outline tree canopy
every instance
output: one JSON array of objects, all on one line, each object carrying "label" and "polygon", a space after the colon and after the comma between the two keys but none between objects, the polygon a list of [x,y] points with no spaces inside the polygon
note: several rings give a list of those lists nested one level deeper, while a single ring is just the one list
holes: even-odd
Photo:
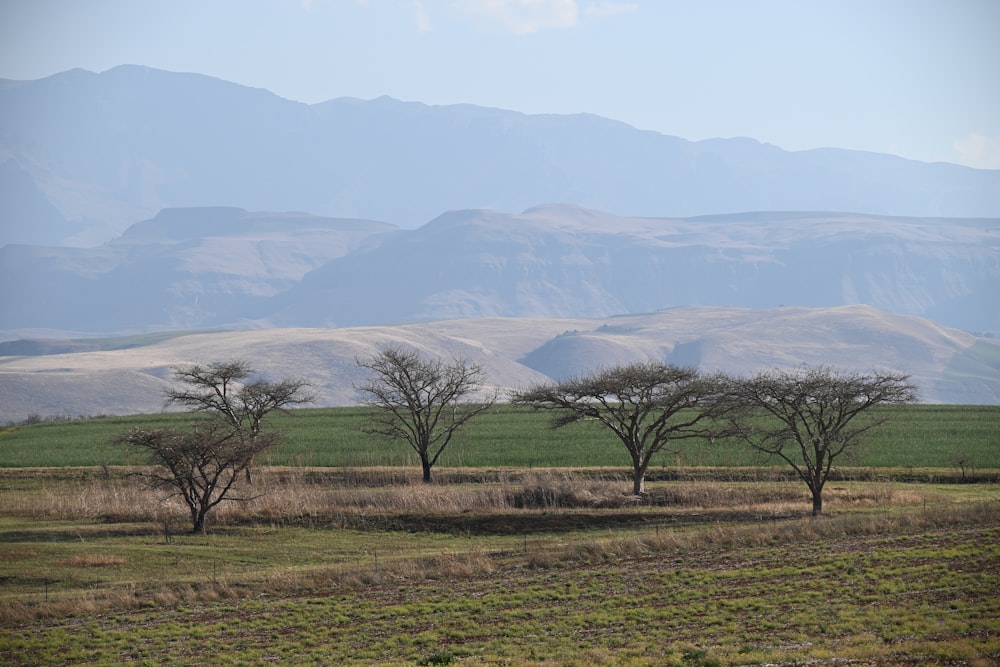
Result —
[{"label": "tree canopy", "polygon": [[752,377],[733,381],[729,394],[737,409],[731,412],[734,433],[757,450],[784,460],[808,486],[812,494],[813,514],[821,514],[823,505],[822,492],[835,460],[860,446],[865,434],[890,418],[889,412],[874,410],[879,406],[906,404],[917,400],[916,388],[905,374],[886,371],[865,373],[841,371],[822,366],[762,372]]},{"label": "tree canopy", "polygon": [[368,396],[366,404],[377,409],[365,431],[407,442],[420,458],[424,483],[431,481],[433,467],[458,430],[474,417],[489,409],[497,399],[496,391],[476,401],[468,400],[482,390],[486,375],[481,365],[458,359],[450,360],[424,358],[417,351],[387,346],[368,359],[357,361],[358,365],[370,372],[369,378],[357,388]]},{"label": "tree canopy", "polygon": [[[234,432],[240,432],[244,438],[255,438],[260,435],[266,418],[272,412],[312,402],[315,396],[308,390],[308,382],[296,379],[284,379],[273,382],[262,378],[255,378],[257,371],[250,362],[240,359],[190,365],[174,369],[174,378],[182,383],[181,387],[172,388],[166,391],[167,404],[178,404],[192,411],[204,413],[225,421]],[[252,483],[252,466],[248,464],[245,468],[246,479]]]},{"label": "tree canopy", "polygon": [[273,411],[310,402],[313,398],[305,381],[289,379],[272,382],[261,378],[253,379],[257,372],[249,362],[237,359],[174,369],[174,377],[183,385],[166,391],[167,404],[179,404],[196,413],[205,413],[209,418],[196,421],[187,429],[170,428],[151,430],[132,429],[115,437],[116,443],[145,451],[154,469],[140,474],[155,486],[167,489],[183,499],[191,514],[193,532],[204,532],[207,517],[211,510],[225,500],[229,500],[240,475],[245,476],[247,483],[252,483],[251,473],[254,457],[281,441],[277,433],[265,431],[265,418]]},{"label": "tree canopy", "polygon": [[221,420],[199,422],[188,429],[169,428],[153,430],[132,429],[115,437],[116,443],[145,451],[153,470],[136,473],[158,488],[167,490],[171,496],[179,496],[188,508],[192,523],[192,532],[204,533],[209,512],[224,500],[237,500],[231,493],[240,478],[252,463],[254,456],[273,446],[278,441],[275,434],[267,434],[253,438],[244,437],[241,432],[230,429]]},{"label": "tree canopy", "polygon": [[178,404],[192,411],[203,412],[223,417],[232,427],[255,435],[260,433],[264,419],[270,412],[312,402],[315,398],[307,389],[309,384],[303,380],[285,379],[274,382],[259,378],[244,382],[257,374],[257,370],[246,360],[236,359],[174,369],[174,378],[182,383],[182,387],[169,389],[166,394],[168,404]]},{"label": "tree canopy", "polygon": [[557,412],[553,422],[554,428],[585,420],[592,420],[613,432],[629,452],[633,469],[633,492],[637,495],[644,493],[646,473],[653,457],[672,442],[692,438],[710,438],[716,435],[716,425],[710,424],[711,418],[720,415],[726,406],[720,399],[720,379],[714,376],[703,376],[698,370],[657,362],[640,362],[605,369],[557,383],[541,384],[513,395],[512,402]]}]

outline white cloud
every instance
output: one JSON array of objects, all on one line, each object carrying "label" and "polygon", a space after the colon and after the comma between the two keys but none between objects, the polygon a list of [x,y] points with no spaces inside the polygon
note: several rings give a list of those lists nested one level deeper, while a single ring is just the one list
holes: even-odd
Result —
[{"label": "white cloud", "polygon": [[958,163],[966,166],[983,169],[1000,169],[1000,136],[993,137],[972,133],[966,138],[955,141],[953,145]]},{"label": "white cloud", "polygon": [[454,6],[515,34],[527,34],[550,28],[571,28],[578,24],[579,10],[576,0],[455,0]]},{"label": "white cloud", "polygon": [[411,0],[411,4],[414,12],[417,28],[422,32],[428,32],[432,31],[433,27],[426,9],[422,0]]}]

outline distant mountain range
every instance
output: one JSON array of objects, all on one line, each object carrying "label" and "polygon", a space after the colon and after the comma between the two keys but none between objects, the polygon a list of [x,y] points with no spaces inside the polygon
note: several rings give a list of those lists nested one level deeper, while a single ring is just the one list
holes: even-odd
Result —
[{"label": "distant mountain range", "polygon": [[1000,403],[1000,285],[1000,172],[837,149],[789,152],[745,138],[690,142],[593,116],[535,116],[470,106],[433,107],[383,98],[307,105],[208,77],[126,66],[96,74],[77,69],[37,81],[0,81],[0,419],[159,410],[172,365],[244,356],[271,375],[298,375],[317,385],[323,406],[355,402],[356,359],[388,341],[483,361],[496,385],[509,388],[633,359],[659,359],[739,372],[811,362],[851,368],[887,367],[913,374],[927,402]]},{"label": "distant mountain range", "polygon": [[30,337],[40,330],[107,335],[169,330],[278,327],[347,327],[477,317],[599,317],[656,311],[676,306],[827,307],[864,303],[885,311],[931,318],[941,324],[983,334],[1000,332],[1000,219],[895,218],[869,215],[818,213],[753,213],[677,219],[624,217],[567,205],[549,205],[514,215],[490,211],[452,211],[413,231],[374,221],[325,218],[303,214],[252,213],[232,208],[169,209],[128,229],[120,238],[93,249],[7,244],[0,252],[0,338]]},{"label": "distant mountain range", "polygon": [[128,226],[165,208],[227,205],[262,211],[307,211],[320,216],[379,220],[407,228],[420,226],[448,209],[488,209],[515,213],[544,202],[566,202],[629,216],[681,217],[747,211],[846,211],[897,216],[1000,217],[1000,171],[911,161],[887,155],[832,149],[790,152],[749,139],[717,139],[693,142],[590,115],[532,115],[468,105],[437,107],[385,98],[368,101],[344,98],[310,106],[206,76],[168,72],[135,66],[121,66],[99,74],[77,69],[34,81],[0,80],[0,244],[94,245],[118,236]]},{"label": "distant mountain range", "polygon": [[317,406],[356,404],[359,398],[354,386],[364,379],[355,361],[366,358],[384,345],[411,346],[426,355],[463,358],[484,364],[490,383],[504,390],[522,388],[536,382],[565,378],[603,366],[648,359],[744,374],[775,367],[793,367],[803,363],[828,364],[841,369],[891,369],[907,372],[919,387],[922,400],[933,403],[1000,404],[1000,342],[976,337],[920,318],[883,313],[864,305],[822,309],[674,308],[657,313],[606,318],[481,318],[402,325],[328,329],[271,329],[144,336],[114,339],[6,343],[0,361],[0,424],[24,419],[30,415],[75,417],[81,415],[157,412],[163,409],[163,390],[168,387],[173,366],[239,357],[246,358],[270,378],[297,377],[311,382],[318,395]]}]

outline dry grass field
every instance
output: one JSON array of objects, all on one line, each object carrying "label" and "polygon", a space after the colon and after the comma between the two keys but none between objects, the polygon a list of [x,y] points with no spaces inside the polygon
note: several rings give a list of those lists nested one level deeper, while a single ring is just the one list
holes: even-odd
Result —
[{"label": "dry grass field", "polygon": [[939,484],[882,480],[830,482],[825,516],[811,518],[806,488],[766,472],[693,472],[688,478],[653,482],[645,499],[630,497],[620,469],[447,469],[432,486],[418,483],[412,470],[393,468],[330,469],[274,468],[260,472],[253,500],[224,504],[210,522],[208,535],[189,535],[183,508],[137,485],[124,468],[4,469],[0,480],[0,664],[68,664],[641,665],[994,665],[1000,659],[1000,489],[995,483]]}]

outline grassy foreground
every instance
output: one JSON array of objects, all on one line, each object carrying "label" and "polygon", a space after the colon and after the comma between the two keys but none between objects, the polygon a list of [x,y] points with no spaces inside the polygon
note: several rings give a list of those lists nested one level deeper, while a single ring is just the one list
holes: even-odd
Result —
[{"label": "grassy foreground", "polygon": [[677,665],[841,664],[864,665],[994,665],[1000,663],[1000,485],[842,482],[830,487],[826,515],[812,519],[803,485],[766,479],[724,478],[652,483],[645,503],[635,504],[619,473],[564,470],[454,471],[433,485],[415,484],[397,470],[272,469],[261,471],[259,482],[266,496],[225,506],[205,537],[186,534],[176,508],[134,485],[121,469],[0,470],[0,665],[124,664],[173,665]]},{"label": "grassy foreground", "polygon": [[0,429],[0,665],[136,664],[151,665],[668,665],[1000,665],[1000,406],[910,406],[878,433],[828,484],[824,516],[812,518],[806,486],[734,443],[687,445],[658,461],[642,501],[631,496],[624,450],[602,430],[582,425],[551,432],[546,415],[502,405],[462,434],[435,469],[437,484],[420,485],[415,461],[405,446],[372,439],[360,432],[367,415],[360,409],[297,410],[279,419],[286,443],[270,455],[246,501],[225,503],[210,517],[208,535],[189,535],[183,507],[140,486],[127,474],[137,462],[109,444],[112,436],[131,426],[155,427],[189,420],[177,414],[45,423]]}]

